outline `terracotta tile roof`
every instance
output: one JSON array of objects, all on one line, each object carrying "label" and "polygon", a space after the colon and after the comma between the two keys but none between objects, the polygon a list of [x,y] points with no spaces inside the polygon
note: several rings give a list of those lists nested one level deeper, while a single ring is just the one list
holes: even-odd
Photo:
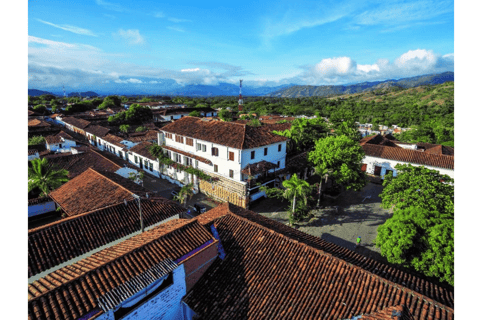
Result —
[{"label": "terracotta tile roof", "polygon": [[29,149],[28,151],[28,155],[33,155],[37,153],[39,151],[36,149]]},{"label": "terracotta tile roof", "polygon": [[363,138],[359,141],[360,145],[370,144],[379,145],[383,145],[397,148],[401,148],[394,143],[399,141],[393,140],[396,142],[394,142],[388,137],[378,134],[376,135],[365,137]]},{"label": "terracotta tile roof", "polygon": [[47,197],[42,197],[38,198],[28,199],[28,204],[29,206],[38,204],[52,201],[51,198]]},{"label": "terracotta tile roof", "polygon": [[362,147],[365,153],[365,155],[375,157],[392,160],[407,162],[421,165],[425,165],[454,170],[454,156],[431,154],[425,152],[407,149],[399,148],[395,148],[387,146],[368,144],[364,144]]},{"label": "terracotta tile roof", "polygon": [[437,144],[423,143],[425,142],[419,142],[415,144],[417,145],[417,147],[425,149],[425,153],[449,155],[454,156],[454,148]]},{"label": "terracotta tile roof", "polygon": [[248,125],[231,122],[218,121],[186,116],[161,128],[161,130],[167,132],[198,139],[211,142],[230,147],[240,149],[249,149],[284,141],[288,140],[287,138],[271,133],[271,130],[266,126],[253,127]]},{"label": "terracotta tile roof", "polygon": [[277,166],[277,165],[270,162],[268,162],[264,160],[261,161],[256,163],[250,164],[249,164],[240,172],[246,175],[253,176],[257,175],[257,174],[265,172],[278,167]]},{"label": "terracotta tile roof", "polygon": [[28,287],[28,315],[30,320],[51,319],[76,319],[91,312],[102,312],[98,304],[98,299],[102,296],[163,261],[167,259],[174,261],[178,259],[209,241],[216,242],[207,229],[195,221],[175,219],[92,255],[78,262],[55,271],[37,281],[32,282]]},{"label": "terracotta tile roof", "polygon": [[[102,209],[68,218],[28,231],[28,272],[30,277],[76,257],[140,230],[138,204],[136,200],[128,201],[127,206],[123,203],[115,205]],[[142,199],[141,203],[142,209],[142,214],[145,228],[185,211],[178,203],[162,198],[155,199]]]},{"label": "terracotta tile roof", "polygon": [[136,133],[129,134],[128,141],[135,142],[139,142],[155,140],[156,142],[158,139],[158,131],[154,130],[148,130],[148,131]]},{"label": "terracotta tile roof", "polygon": [[84,153],[65,155],[53,158],[49,158],[48,162],[50,166],[53,166],[57,169],[66,169],[69,173],[68,177],[71,179],[77,176],[85,171],[89,168],[92,168],[98,171],[102,171],[115,172],[123,167],[110,160],[98,152],[92,149],[88,148],[87,152]]},{"label": "terracotta tile roof", "polygon": [[107,134],[106,136],[102,137],[102,139],[116,146],[120,147],[125,148],[125,145],[120,142],[126,139],[124,139],[119,137],[111,134]]},{"label": "terracotta tile roof", "polygon": [[309,167],[308,156],[308,152],[304,152],[297,155],[292,156],[288,156],[287,155],[285,168],[276,171],[277,174],[294,173],[301,171],[299,170],[304,170],[304,168]]},{"label": "terracotta tile roof", "polygon": [[56,144],[61,143],[63,142],[61,138],[62,137],[60,137],[56,135],[54,136],[46,136],[45,139],[46,143],[49,144]]},{"label": "terracotta tile roof", "polygon": [[[416,319],[453,319],[453,290],[449,292],[442,288],[401,271],[315,237],[311,236],[255,213],[230,204],[224,204],[211,210],[220,218],[213,220],[226,254],[225,260],[217,259],[183,299],[202,319],[266,319],[349,319],[358,315],[375,313],[389,307],[404,304]],[[451,302],[451,307],[443,304]]]},{"label": "terracotta tile roof", "polygon": [[107,135],[110,130],[111,129],[107,128],[97,125],[89,125],[85,130],[85,131],[98,137],[103,137],[106,135]]},{"label": "terracotta tile roof", "polygon": [[123,203],[124,199],[129,200],[133,199],[132,193],[141,196],[145,196],[147,190],[139,185],[126,178],[124,178],[117,174],[108,172],[99,172],[89,168],[84,172],[77,176],[49,194],[49,195],[65,212],[68,216],[72,216],[106,207],[114,204]]},{"label": "terracotta tile roof", "polygon": [[207,164],[212,165],[214,164],[209,160],[205,158],[189,153],[182,150],[177,149],[169,146],[162,146],[162,149],[169,150],[183,155],[194,159]]},{"label": "terracotta tile roof", "polygon": [[141,156],[145,157],[154,161],[157,161],[157,157],[156,159],[150,152],[149,149],[153,144],[153,143],[146,141],[144,141],[130,148],[128,152],[136,153],[137,154]]},{"label": "terracotta tile roof", "polygon": [[89,124],[90,126],[90,122],[82,119],[80,119],[73,117],[65,117],[61,120],[64,122],[80,129],[85,129]]},{"label": "terracotta tile roof", "polygon": [[413,316],[405,306],[406,305],[399,305],[397,306],[393,306],[389,307],[377,312],[368,315],[364,315],[359,319],[366,320],[412,320],[416,319]]},{"label": "terracotta tile roof", "polygon": [[28,127],[34,127],[38,128],[43,127],[51,127],[51,124],[50,124],[45,121],[37,119],[32,119],[28,121]]},{"label": "terracotta tile roof", "polygon": [[41,115],[31,110],[28,110],[28,116],[39,116]]},{"label": "terracotta tile roof", "polygon": [[74,138],[65,132],[63,131],[61,131],[55,136],[60,137],[64,139],[72,140],[73,142]]}]

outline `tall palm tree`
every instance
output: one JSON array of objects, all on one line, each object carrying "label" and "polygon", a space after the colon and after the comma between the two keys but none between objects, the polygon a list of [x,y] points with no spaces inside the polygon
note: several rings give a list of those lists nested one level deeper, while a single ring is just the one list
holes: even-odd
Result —
[{"label": "tall palm tree", "polygon": [[41,191],[43,196],[47,195],[51,191],[59,187],[64,183],[68,181],[68,171],[64,169],[59,170],[55,170],[48,164],[48,160],[45,158],[41,159],[35,159],[31,161],[31,167],[28,168],[28,190],[29,192],[38,187]]},{"label": "tall palm tree", "polygon": [[178,194],[175,198],[175,200],[180,201],[180,203],[186,207],[186,204],[189,198],[191,198],[192,195],[193,197],[193,183],[189,183],[189,184],[184,185],[180,190]]},{"label": "tall palm tree", "polygon": [[322,184],[324,179],[326,184],[328,181],[329,174],[332,172],[332,169],[326,168],[327,167],[323,164],[321,165],[316,167],[315,169],[316,175],[317,173],[320,177],[320,180],[318,192],[319,196],[318,195],[317,207],[321,206],[320,205],[321,197]]},{"label": "tall palm tree", "polygon": [[298,178],[295,173],[289,180],[285,180],[282,184],[286,189],[284,192],[284,198],[291,199],[293,195],[293,200],[292,211],[295,216],[295,210],[296,200],[297,196],[304,198],[305,204],[307,201],[307,196],[310,190],[310,184],[304,180]]}]

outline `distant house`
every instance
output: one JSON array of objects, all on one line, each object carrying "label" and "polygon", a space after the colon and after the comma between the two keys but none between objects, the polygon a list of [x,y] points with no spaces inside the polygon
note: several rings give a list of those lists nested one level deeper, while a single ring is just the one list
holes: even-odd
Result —
[{"label": "distant house", "polygon": [[71,136],[66,133],[62,131],[56,135],[52,136],[46,136],[45,138],[46,144],[46,148],[52,152],[71,152],[70,148],[76,146],[76,142],[75,141]]},{"label": "distant house", "polygon": [[37,149],[29,149],[28,152],[28,161],[35,159],[38,159],[40,157],[39,152]]},{"label": "distant house", "polygon": [[114,154],[123,159],[127,160],[126,151],[135,144],[125,140],[125,139],[119,137],[111,134],[108,134],[103,137],[97,137],[98,148],[103,151],[107,151]]},{"label": "distant house", "polygon": [[86,135],[85,132],[85,128],[91,124],[91,122],[73,117],[63,117],[62,120],[65,124],[66,128],[76,133],[78,133],[84,136]]},{"label": "distant house", "polygon": [[97,138],[98,137],[102,138],[106,136],[110,131],[110,129],[98,125],[94,125],[90,124],[89,126],[85,128],[86,137],[92,145],[96,146],[98,145]]},{"label": "distant house", "polygon": [[361,139],[360,143],[365,153],[365,157],[362,162],[362,171],[381,177],[391,171],[395,177],[397,174],[395,167],[398,164],[410,164],[416,166],[423,166],[429,169],[437,170],[441,173],[454,178],[454,149],[446,146],[421,143],[413,144],[398,141],[390,135],[385,136],[377,135]]},{"label": "distant house", "polygon": [[155,176],[160,177],[160,166],[157,158],[150,154],[149,148],[153,145],[151,142],[144,141],[136,145],[129,149],[127,153],[128,157],[128,161],[138,167]]}]

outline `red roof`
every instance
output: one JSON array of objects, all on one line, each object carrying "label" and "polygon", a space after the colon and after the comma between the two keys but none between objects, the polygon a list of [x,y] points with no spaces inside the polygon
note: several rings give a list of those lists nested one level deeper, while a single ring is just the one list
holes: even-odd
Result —
[{"label": "red roof", "polygon": [[367,156],[375,157],[392,160],[424,165],[453,170],[454,168],[454,156],[434,154],[415,150],[370,144],[365,144],[361,146]]},{"label": "red roof", "polygon": [[248,149],[276,143],[289,140],[287,138],[271,133],[269,126],[264,126],[254,127],[243,124],[233,122],[213,121],[206,118],[201,118],[186,116],[161,128],[162,131],[202,140],[207,141],[234,148],[241,149]]},{"label": "red roof", "polygon": [[163,261],[168,259],[175,260],[191,252],[207,242],[215,240],[205,227],[195,221],[180,219],[175,219],[94,254],[84,259],[55,271],[40,279],[28,285],[28,316],[30,320],[51,319],[61,320],[66,319],[77,319],[93,311],[97,315],[104,312],[98,306],[98,299],[108,292],[128,282],[133,278],[141,274]]},{"label": "red roof", "polygon": [[110,130],[109,128],[101,127],[103,126],[93,125],[89,125],[85,130],[86,132],[99,137],[103,137],[106,135],[107,135]]},{"label": "red roof", "polygon": [[48,123],[42,120],[36,119],[32,119],[28,121],[28,127],[37,127],[35,128],[44,127],[51,127],[51,124]]},{"label": "red roof", "polygon": [[103,140],[108,142],[116,146],[123,148],[125,148],[125,145],[119,142],[126,140],[124,139],[119,137],[112,134],[107,134],[106,136],[102,137]]},{"label": "red roof", "polygon": [[[61,220],[39,228],[28,230],[28,272],[30,277],[76,257],[140,230],[138,203],[134,200],[128,202],[126,207],[123,203]],[[185,211],[185,209],[177,203],[163,198],[142,199],[141,204],[145,228]],[[44,202],[52,199],[42,198]]]},{"label": "red roof", "polygon": [[62,118],[62,121],[75,127],[81,129],[85,129],[89,124],[90,126],[90,122],[82,119],[80,119],[73,117],[66,117]]},{"label": "red roof", "polygon": [[135,153],[139,155],[147,158],[151,160],[155,161],[158,159],[152,155],[149,150],[149,149],[153,144],[153,143],[146,141],[145,141],[136,145],[129,149],[129,152]]},{"label": "red roof", "polygon": [[[416,319],[453,319],[453,292],[381,263],[325,241],[231,204],[223,204],[204,214],[210,216],[201,223],[213,223],[217,230],[226,255],[223,260],[217,259],[183,299],[195,312],[200,318],[211,319],[350,319],[357,315],[373,314],[389,308],[403,304]],[[202,219],[200,214],[197,221]]]},{"label": "red roof", "polygon": [[106,207],[114,204],[123,203],[124,199],[129,200],[133,199],[132,193],[141,196],[145,196],[147,190],[134,182],[115,173],[104,172],[100,173],[90,167],[84,172],[63,185],[49,194],[49,195],[65,212],[68,216],[72,216]]}]

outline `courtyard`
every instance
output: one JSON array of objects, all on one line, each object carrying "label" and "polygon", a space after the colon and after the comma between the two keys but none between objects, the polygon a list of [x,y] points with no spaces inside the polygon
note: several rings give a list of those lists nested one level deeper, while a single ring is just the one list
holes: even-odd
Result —
[{"label": "courtyard", "polygon": [[[355,251],[366,256],[374,258],[378,260],[385,261],[380,255],[380,249],[376,247],[374,243],[377,233],[377,228],[393,215],[390,210],[386,210],[381,207],[381,199],[379,195],[383,189],[381,185],[369,182],[361,191],[346,191],[341,194],[335,199],[331,199],[327,198],[322,201],[320,209],[312,210],[309,217],[295,224],[295,228],[301,231]],[[264,216],[275,220],[284,224],[288,223],[287,212],[288,202],[273,198],[260,200],[251,205],[250,209]],[[359,235],[362,239],[360,247],[356,248],[356,240]]]}]

